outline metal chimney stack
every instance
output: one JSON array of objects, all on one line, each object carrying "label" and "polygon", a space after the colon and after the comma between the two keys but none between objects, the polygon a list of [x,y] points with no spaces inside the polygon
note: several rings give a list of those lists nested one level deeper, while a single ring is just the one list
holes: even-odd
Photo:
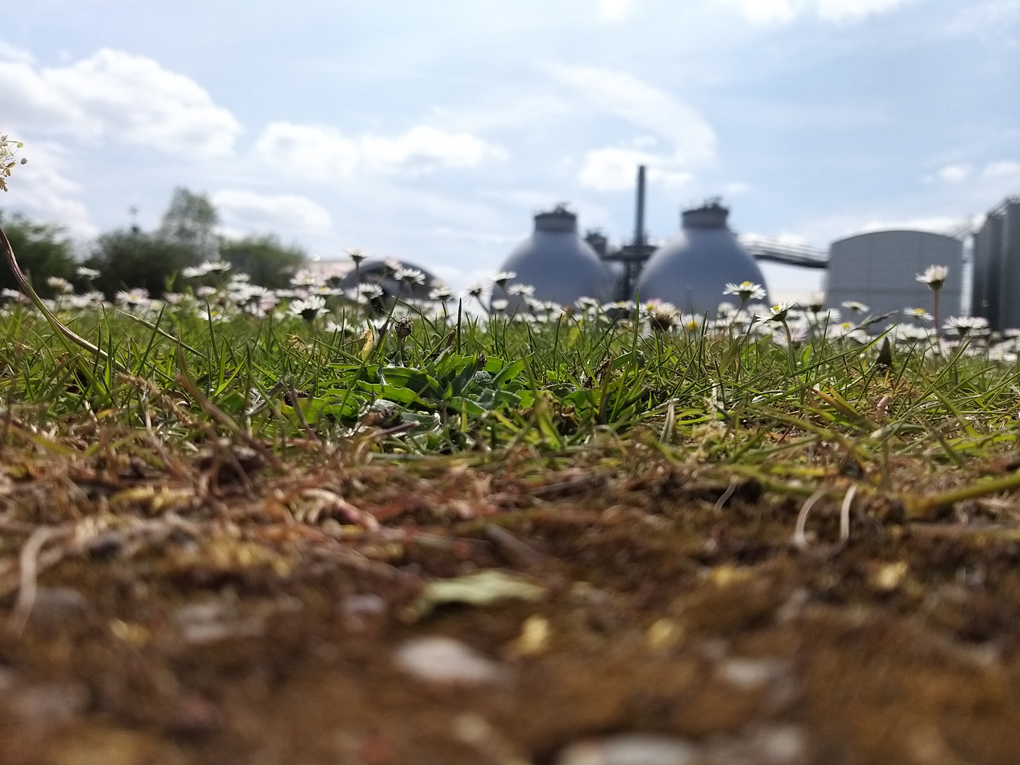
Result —
[{"label": "metal chimney stack", "polygon": [[638,169],[636,212],[634,246],[641,247],[645,244],[645,204],[646,182],[646,167],[642,164]]}]

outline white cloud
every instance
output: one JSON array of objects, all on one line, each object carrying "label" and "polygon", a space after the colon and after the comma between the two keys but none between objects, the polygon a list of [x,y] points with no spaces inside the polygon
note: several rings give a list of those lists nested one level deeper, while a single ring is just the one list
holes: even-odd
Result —
[{"label": "white cloud", "polygon": [[322,206],[305,196],[290,194],[270,195],[241,190],[223,190],[213,194],[211,200],[213,204],[221,214],[227,228],[263,231],[279,228],[317,233],[328,233],[332,227],[332,218]]},{"label": "white cloud", "polygon": [[376,169],[384,172],[427,173],[440,168],[473,168],[491,160],[503,160],[508,156],[505,151],[465,132],[447,132],[425,125],[418,125],[403,134],[393,137],[366,135],[360,139],[362,153],[366,162]]},{"label": "white cloud", "polygon": [[870,15],[883,13],[891,10],[912,0],[818,0],[818,15],[823,19],[837,22],[858,20]]},{"label": "white cloud", "polygon": [[751,24],[778,24],[787,23],[806,12],[815,12],[822,20],[836,23],[857,21],[869,16],[886,12],[913,0],[717,0],[715,1],[737,6]]},{"label": "white cloud", "polygon": [[639,150],[614,147],[607,147],[587,152],[578,179],[582,186],[601,191],[611,191],[632,189],[635,184],[635,169],[638,165],[654,163],[658,158],[651,154]]},{"label": "white cloud", "polygon": [[1016,179],[1020,180],[1020,162],[1008,161],[1000,161],[987,164],[981,173],[985,178],[992,179]]},{"label": "white cloud", "polygon": [[819,246],[859,234],[888,230],[917,230],[943,234],[954,234],[973,222],[972,217],[952,214],[945,215],[893,216],[870,215],[864,214],[838,214],[805,221],[796,227],[796,233],[790,236],[803,236],[805,241]]},{"label": "white cloud", "polygon": [[286,168],[297,175],[320,181],[349,177],[354,171],[359,161],[359,150],[356,142],[329,126],[303,125],[286,122],[275,122],[266,127],[258,139],[255,150],[268,163]]},{"label": "white cloud", "polygon": [[956,186],[965,186],[969,190],[983,194],[1009,192],[1014,185],[1020,186],[1020,161],[1001,160],[988,163],[979,169],[966,162],[950,164],[943,167],[933,174],[923,178],[927,182],[940,182]]},{"label": "white cloud", "polygon": [[80,198],[80,186],[65,175],[64,168],[69,162],[67,151],[56,145],[42,142],[33,144],[29,161],[25,166],[19,166],[9,182],[11,189],[11,207],[25,213],[35,220],[54,222],[66,228],[73,238],[88,239],[98,234],[98,228],[92,223],[86,207]]},{"label": "white cloud", "polygon": [[749,183],[741,181],[733,181],[726,184],[723,189],[724,195],[727,197],[741,196],[753,192],[753,186]]},{"label": "white cloud", "polygon": [[270,161],[307,178],[323,181],[350,177],[359,169],[371,172],[416,175],[429,173],[442,168],[474,168],[488,161],[506,159],[506,151],[468,133],[443,131],[426,125],[418,125],[395,137],[369,134],[354,137],[348,136],[329,126],[276,122],[268,125],[257,141],[256,150]]},{"label": "white cloud", "polygon": [[623,21],[630,13],[633,9],[634,4],[634,0],[600,0],[599,7],[600,16],[602,20],[610,22],[616,22]]},{"label": "white cloud", "polygon": [[[590,106],[601,112],[613,115],[654,134],[635,137],[629,146],[609,146],[587,151],[578,176],[579,183],[585,187],[603,191],[633,189],[636,167],[641,164],[649,166],[649,181],[657,181],[673,188],[684,186],[694,178],[689,168],[714,159],[717,140],[713,129],[698,111],[660,90],[627,73],[593,67],[553,64],[546,67],[556,79],[571,87]],[[655,135],[671,144],[664,152],[652,151],[660,142]]]},{"label": "white cloud", "polygon": [[929,216],[912,218],[884,220],[880,219],[873,219],[866,222],[854,231],[848,231],[846,235],[888,230],[914,230],[942,234],[952,234],[970,223],[969,219],[963,217],[945,216]]},{"label": "white cloud", "polygon": [[753,24],[763,24],[786,23],[792,20],[797,14],[792,0],[719,0],[732,5],[737,5],[748,21]]},{"label": "white cloud", "polygon": [[452,239],[456,239],[489,244],[494,244],[505,245],[519,242],[520,236],[515,234],[513,235],[504,234],[484,233],[460,230],[452,227],[442,226],[432,229],[429,233],[434,235]]},{"label": "white cloud", "polygon": [[516,90],[512,92],[494,91],[489,93],[486,103],[472,107],[451,109],[437,106],[429,115],[441,125],[450,126],[460,131],[479,132],[519,130],[523,128],[546,127],[553,121],[571,113],[573,105],[558,94],[528,90],[522,93]]},{"label": "white cloud", "polygon": [[35,62],[34,56],[28,51],[12,45],[0,40],[0,61],[11,61],[32,64]]},{"label": "white cloud", "polygon": [[957,163],[948,165],[940,169],[936,174],[939,179],[944,182],[954,184],[959,183],[968,179],[972,172],[972,166],[968,163]]},{"label": "white cloud", "polygon": [[628,121],[671,141],[674,147],[674,159],[680,162],[704,161],[715,157],[716,137],[712,128],[697,110],[679,101],[669,94],[648,84],[628,73],[595,67],[552,64],[546,68],[558,80],[572,87],[590,106]]},{"label": "white cloud", "polygon": [[1016,0],[972,0],[972,2],[963,4],[957,14],[947,26],[946,31],[953,35],[970,37],[976,35],[983,35],[991,30],[1004,32],[1015,40],[1016,36],[1008,34],[1014,27],[1015,21],[1020,15],[1020,3]]},{"label": "white cloud", "polygon": [[607,147],[587,152],[578,179],[582,186],[601,191],[617,191],[634,189],[636,181],[636,168],[640,165],[646,165],[648,169],[648,181],[653,182],[661,182],[668,187],[676,189],[688,184],[694,177],[691,173],[678,169],[678,164],[673,159],[661,157],[638,149],[615,147]]},{"label": "white cloud", "polygon": [[164,68],[153,59],[103,48],[91,57],[64,67],[40,68],[24,57],[0,62],[0,102],[4,103],[5,121],[12,127],[62,132],[89,139],[107,137],[157,149],[170,153],[201,159],[230,154],[241,127],[230,111],[216,104],[209,93],[192,79]]},{"label": "white cloud", "polygon": [[518,189],[512,190],[487,191],[482,192],[482,196],[490,198],[517,208],[526,208],[533,211],[548,209],[565,202],[561,195],[547,191]]}]

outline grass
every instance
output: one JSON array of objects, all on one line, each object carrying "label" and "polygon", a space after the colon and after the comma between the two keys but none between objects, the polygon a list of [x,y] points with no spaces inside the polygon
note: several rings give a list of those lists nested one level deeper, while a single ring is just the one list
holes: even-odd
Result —
[{"label": "grass", "polygon": [[[820,311],[790,311],[785,320],[727,309],[713,322],[659,305],[553,306],[529,301],[516,316],[483,313],[477,299],[416,304],[328,292],[328,285],[306,284],[268,299],[225,277],[209,290],[196,283],[164,304],[126,293],[112,304],[69,294],[41,308],[11,297],[0,310],[0,583],[0,670],[10,667],[26,685],[41,679],[90,689],[94,702],[63,740],[1,726],[0,754],[106,739],[109,748],[140,741],[193,751],[198,762],[222,762],[225,752],[322,750],[345,727],[383,732],[407,762],[420,758],[424,740],[447,762],[478,762],[480,754],[443,743],[462,700],[507,738],[483,758],[495,762],[548,762],[557,747],[593,731],[666,730],[696,739],[752,723],[809,725],[821,751],[879,752],[864,761],[906,761],[913,738],[870,734],[937,718],[955,746],[1001,746],[1001,756],[968,756],[971,762],[1011,762],[1016,635],[1019,459],[1016,340],[980,334],[979,327],[940,336],[914,318],[880,333]],[[458,689],[456,702],[432,695],[394,668],[394,657],[410,636],[451,636],[498,660],[515,682],[490,689]],[[744,704],[753,695],[721,682],[707,648],[727,642],[736,658],[763,649],[801,690],[787,712]],[[54,634],[44,632],[62,596],[82,603],[82,615],[61,610]],[[1006,658],[975,666],[975,640]],[[664,721],[660,708],[693,716]],[[633,699],[654,699],[644,713]]]},{"label": "grass", "polygon": [[[839,475],[861,481],[868,492],[902,499],[910,515],[924,517],[954,501],[1015,487],[1014,477],[952,488],[961,494],[918,495],[915,489],[947,470],[962,471],[1014,448],[1017,435],[1016,338],[990,338],[969,332],[947,339],[911,321],[873,335],[829,312],[793,312],[782,321],[729,308],[714,320],[678,315],[670,306],[584,303],[566,308],[531,300],[515,315],[472,313],[466,303],[365,303],[318,285],[282,293],[275,308],[254,310],[249,284],[236,278],[174,297],[175,306],[124,293],[116,306],[68,294],[49,307],[88,347],[83,349],[31,305],[9,300],[0,315],[0,394],[6,402],[2,443],[86,460],[111,446],[132,451],[155,444],[172,455],[200,451],[222,437],[263,450],[281,470],[337,454],[356,441],[361,458],[404,461],[447,455],[475,465],[498,461],[524,448],[540,456],[574,453],[631,438],[648,443],[667,458],[757,480],[771,490],[807,496]],[[75,442],[74,433],[88,423],[106,435],[87,444]],[[887,338],[893,358],[879,357]],[[319,292],[325,301],[305,300]]]}]

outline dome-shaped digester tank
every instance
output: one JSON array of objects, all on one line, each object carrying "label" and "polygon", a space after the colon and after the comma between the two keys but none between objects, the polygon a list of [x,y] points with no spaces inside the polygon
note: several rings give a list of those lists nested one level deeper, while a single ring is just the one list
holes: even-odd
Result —
[{"label": "dome-shaped digester tank", "polygon": [[523,298],[512,289],[514,284],[534,286],[534,298],[544,301],[552,301],[564,306],[570,305],[583,296],[605,301],[611,291],[611,275],[592,247],[578,235],[577,216],[560,206],[553,210],[535,215],[535,231],[509,257],[500,270],[517,274],[506,284],[505,291],[498,286],[493,289],[493,300],[507,299],[509,303],[507,310],[513,312],[523,309]]},{"label": "dome-shaped digester tank", "polygon": [[659,300],[671,303],[680,310],[714,314],[720,303],[726,302],[739,305],[739,296],[723,295],[727,283],[739,284],[747,280],[765,287],[761,270],[727,225],[728,209],[713,201],[702,207],[682,212],[682,231],[654,253],[643,269],[638,282],[638,296],[641,301]]},{"label": "dome-shaped digester tank", "polygon": [[[414,264],[392,259],[371,258],[361,263],[359,267],[353,268],[346,272],[339,283],[338,288],[345,291],[355,290],[362,283],[378,285],[383,291],[383,296],[388,300],[396,296],[406,300],[424,301],[428,299],[431,291],[440,282],[429,271]],[[424,278],[423,283],[403,284],[393,276],[401,268],[418,270]]]}]

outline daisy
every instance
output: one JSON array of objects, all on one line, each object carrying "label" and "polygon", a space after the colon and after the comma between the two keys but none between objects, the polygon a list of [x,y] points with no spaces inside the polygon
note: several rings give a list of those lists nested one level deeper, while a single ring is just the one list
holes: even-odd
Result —
[{"label": "daisy", "polygon": [[79,266],[76,270],[76,275],[87,280],[94,280],[100,276],[100,271],[84,266]]},{"label": "daisy", "polygon": [[454,293],[449,287],[444,284],[438,284],[430,291],[429,298],[431,300],[443,303],[451,301],[454,297]]},{"label": "daisy", "polygon": [[931,265],[926,269],[924,273],[916,276],[917,281],[927,284],[933,293],[933,308],[934,322],[937,334],[939,323],[939,295],[948,275],[948,267],[939,265]]},{"label": "daisy", "polygon": [[787,302],[781,302],[771,307],[769,319],[778,322],[784,322],[786,321],[790,311],[794,308],[795,304]]},{"label": "daisy", "polygon": [[988,329],[988,321],[981,317],[963,317],[950,317],[943,326],[943,329],[957,333],[962,338],[972,333],[978,334]]},{"label": "daisy", "polygon": [[948,275],[948,267],[939,265],[931,265],[926,269],[924,273],[916,276],[917,281],[927,284],[935,293],[943,287]]},{"label": "daisy", "polygon": [[868,306],[858,301],[853,300],[843,301],[841,305],[848,310],[854,315],[867,313],[870,309]]},{"label": "daisy", "polygon": [[426,280],[425,274],[418,269],[407,267],[397,268],[393,275],[396,280],[406,285],[424,285]]},{"label": "daisy", "polygon": [[293,316],[299,316],[308,322],[312,321],[325,306],[325,301],[321,296],[315,295],[311,295],[306,298],[293,300],[288,307],[288,312]]},{"label": "daisy", "polygon": [[507,291],[510,295],[527,297],[534,296],[535,286],[517,283],[510,286]]},{"label": "daisy", "polygon": [[733,295],[738,297],[741,302],[740,309],[744,308],[750,300],[761,300],[765,298],[766,292],[762,286],[756,283],[746,280],[738,284],[732,283],[727,283],[723,292],[724,295]]},{"label": "daisy", "polygon": [[504,289],[507,282],[517,277],[516,272],[510,271],[500,271],[492,279],[493,283]]}]

